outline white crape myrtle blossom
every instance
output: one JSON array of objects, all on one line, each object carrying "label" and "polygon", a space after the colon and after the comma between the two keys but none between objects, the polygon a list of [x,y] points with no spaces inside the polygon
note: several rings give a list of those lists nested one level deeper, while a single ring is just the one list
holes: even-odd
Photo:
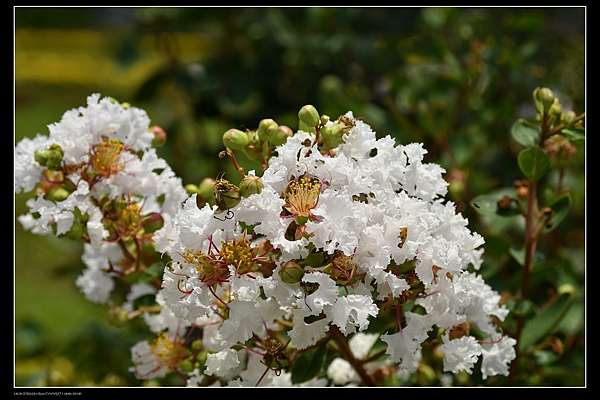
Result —
[{"label": "white crape myrtle blossom", "polygon": [[[88,97],[86,106],[67,111],[59,122],[48,125],[49,135],[39,135],[32,139],[23,139],[15,148],[15,192],[36,190],[36,197],[28,200],[29,213],[18,217],[24,228],[36,234],[55,234],[59,236],[73,234],[86,241],[83,261],[87,267],[75,283],[92,302],[106,303],[114,287],[113,277],[126,273],[123,263],[127,257],[116,244],[120,236],[131,237],[138,232],[125,232],[135,224],[134,220],[157,214],[163,219],[178,209],[187,196],[181,182],[164,160],[158,157],[151,145],[154,137],[146,111],[136,108],[122,105],[112,99],[94,94]],[[125,204],[125,210],[109,207],[119,203]],[[107,222],[109,215],[114,220]],[[113,223],[112,231],[107,227]]]},{"label": "white crape myrtle blossom", "polygon": [[[227,143],[262,154],[263,176],[241,168],[228,144],[226,152],[242,178],[238,187],[220,175],[208,191],[199,189],[189,197],[180,180],[152,146],[156,138],[145,111],[93,94],[85,106],[66,112],[60,122],[48,126],[51,134],[21,141],[15,149],[15,192],[36,190],[36,196],[28,201],[29,213],[18,218],[32,233],[74,237],[84,241],[84,271],[75,283],[91,301],[113,305],[111,296],[120,278],[135,274],[117,315],[127,320],[141,315],[155,337],[132,346],[132,371],[138,379],[156,379],[176,371],[188,386],[314,386],[367,384],[369,376],[409,375],[419,367],[423,342],[433,339],[443,354],[444,372],[472,372],[480,356],[482,377],[506,374],[515,354],[515,340],[503,335],[497,326],[509,313],[494,290],[477,273],[482,263],[484,238],[468,229],[468,222],[445,197],[448,185],[438,164],[424,162],[427,152],[420,143],[398,144],[390,135],[378,139],[374,131],[350,112],[335,121],[317,116],[295,133],[277,128],[287,139],[272,143],[274,131],[227,131]],[[293,375],[294,362],[318,363],[331,345],[339,352],[326,367],[299,383]],[[152,296],[156,304],[136,310],[137,298]],[[377,333],[368,333],[387,317],[394,319]],[[331,139],[332,132],[339,132],[337,140]],[[264,127],[275,122],[263,119]]]},{"label": "white crape myrtle blossom", "polygon": [[[511,340],[498,333],[492,318],[503,321],[508,311],[498,304],[500,298],[475,272],[466,272],[469,266],[476,270],[481,266],[483,237],[467,229],[468,221],[457,212],[453,203],[444,200],[448,184],[442,178],[443,168],[423,161],[426,151],[421,144],[397,145],[390,136],[378,140],[368,125],[347,113],[353,125],[338,148],[323,154],[316,146],[313,134],[299,131],[277,148],[261,178],[263,185],[259,192],[244,197],[226,213],[215,205],[198,207],[195,195],[189,198],[155,235],[158,250],[169,255],[174,262],[166,269],[160,294],[166,308],[187,325],[201,318],[214,321],[205,331],[204,342],[212,351],[209,373],[233,368],[232,358],[225,357],[256,338],[266,339],[272,330],[282,329],[278,321],[288,321],[289,345],[299,350],[310,349],[335,329],[357,341],[369,326],[371,319],[380,315],[382,302],[412,296],[425,313],[406,312],[403,326],[382,335],[381,339],[387,346],[387,362],[395,365],[399,372],[410,373],[415,371],[421,359],[421,345],[436,327],[446,330],[441,349],[444,354],[444,371],[471,373],[478,356],[484,355],[482,370],[486,376],[507,373],[506,364],[515,357]],[[275,382],[257,354],[265,353],[258,345],[245,362],[246,368],[230,385],[252,385],[265,373],[261,385]],[[245,270],[238,260],[227,259],[230,250],[257,260],[260,246],[268,241],[274,255],[269,274],[263,275],[264,269]],[[334,384],[359,383],[358,375],[347,361],[337,358],[328,368],[329,377]],[[465,322],[477,327],[487,338],[480,341],[469,335],[449,340],[448,331]],[[289,267],[288,262],[302,263],[316,253],[325,260],[321,265]],[[283,279],[289,268],[302,269],[297,280]],[[275,379],[283,386],[287,382],[285,372]],[[407,268],[408,272],[398,272],[397,267]],[[252,227],[251,234],[245,233],[248,226]]]}]

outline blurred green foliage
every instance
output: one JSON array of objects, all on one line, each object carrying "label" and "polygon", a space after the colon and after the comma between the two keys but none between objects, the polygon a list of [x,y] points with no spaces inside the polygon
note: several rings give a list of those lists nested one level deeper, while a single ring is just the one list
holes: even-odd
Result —
[{"label": "blurred green foliage", "polygon": [[[333,117],[351,110],[382,136],[389,134],[402,143],[420,141],[430,152],[426,158],[446,168],[451,198],[486,239],[483,275],[516,313],[525,312],[534,317],[560,296],[557,289],[567,282],[575,288],[572,303],[561,320],[536,345],[522,370],[529,372],[510,384],[525,385],[582,385],[584,381],[584,147],[579,143],[577,156],[565,173],[565,186],[571,188],[572,206],[565,222],[541,240],[531,279],[531,305],[520,304],[512,298],[520,286],[519,252],[523,235],[523,218],[477,215],[468,204],[475,196],[511,186],[521,175],[515,158],[521,147],[511,138],[511,126],[518,117],[531,118],[536,114],[530,94],[536,86],[547,86],[557,93],[564,108],[584,112],[584,10],[580,8],[393,8],[321,8],[49,9],[21,8],[16,11],[16,76],[16,139],[46,131],[45,125],[58,120],[65,110],[82,104],[90,92],[99,92],[146,109],[153,120],[168,132],[168,142],[160,151],[186,183],[197,183],[224,170],[233,181],[236,177],[229,165],[215,156],[222,149],[221,134],[230,127],[255,129],[261,118],[272,118],[295,129],[296,111],[307,102]],[[80,270],[79,246],[24,232],[17,222],[16,261],[17,385],[137,385],[127,370],[130,347],[145,331],[137,325],[124,329],[105,325],[106,309],[86,302],[72,283]],[[405,384],[440,385],[445,378],[422,368]],[[454,377],[453,385],[483,385],[480,375]],[[544,179],[548,188],[556,184],[558,176],[554,172]],[[17,196],[17,215],[23,212],[26,196]],[[485,385],[506,385],[506,378],[494,377]],[[510,332],[516,322],[512,313],[505,325]]]}]

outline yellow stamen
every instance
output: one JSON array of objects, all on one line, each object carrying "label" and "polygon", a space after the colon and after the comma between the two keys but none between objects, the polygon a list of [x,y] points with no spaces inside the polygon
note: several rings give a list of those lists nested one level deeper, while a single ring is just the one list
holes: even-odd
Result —
[{"label": "yellow stamen", "polygon": [[97,175],[108,177],[115,174],[123,169],[123,165],[118,163],[118,160],[120,155],[124,149],[124,145],[117,139],[113,139],[103,138],[101,143],[98,144],[94,147],[90,161],[92,171]]},{"label": "yellow stamen", "polygon": [[180,361],[187,356],[187,351],[183,345],[170,339],[164,332],[150,345],[151,351],[160,361],[162,363],[172,369],[178,366]]},{"label": "yellow stamen", "polygon": [[310,217],[310,210],[316,207],[318,201],[321,188],[321,183],[317,178],[304,175],[299,178],[291,181],[290,181],[284,193],[284,197],[286,201],[284,208],[294,215],[302,217]]},{"label": "yellow stamen", "polygon": [[229,265],[233,265],[239,273],[243,273],[250,272],[253,268],[255,263],[253,262],[254,257],[253,250],[250,245],[250,242],[244,237],[232,241],[226,242],[222,244],[220,254],[224,262]]}]

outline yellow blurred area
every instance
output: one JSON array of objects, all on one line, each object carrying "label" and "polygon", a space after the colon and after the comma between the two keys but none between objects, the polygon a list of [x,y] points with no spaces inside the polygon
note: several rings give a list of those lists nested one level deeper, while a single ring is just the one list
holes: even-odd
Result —
[{"label": "yellow blurred area", "polygon": [[[120,45],[127,37],[127,32],[116,30],[111,32],[90,30],[17,29],[15,39],[15,78],[17,83],[77,84],[87,86],[95,86],[100,82],[105,86],[117,89],[125,89],[137,86],[151,74],[167,62],[167,58],[160,48],[159,43],[163,37],[148,34],[141,36],[136,46],[137,57],[130,63],[120,63],[116,55]],[[187,62],[199,59],[208,51],[208,40],[197,33],[164,33],[160,35],[169,35],[169,41],[176,44],[177,57],[181,61]]]}]

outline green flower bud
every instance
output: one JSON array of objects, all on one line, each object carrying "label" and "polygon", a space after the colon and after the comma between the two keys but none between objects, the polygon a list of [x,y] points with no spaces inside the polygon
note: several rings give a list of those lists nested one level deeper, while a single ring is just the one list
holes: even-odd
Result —
[{"label": "green flower bud", "polygon": [[301,131],[315,134],[316,132],[316,130],[314,126],[310,126],[305,123],[302,121],[300,121],[299,124],[298,130]]},{"label": "green flower bud", "polygon": [[164,224],[164,220],[160,213],[153,212],[146,216],[141,223],[143,228],[146,233],[151,233],[156,231],[162,228]]},{"label": "green flower bud", "polygon": [[314,106],[310,105],[304,105],[298,113],[299,120],[308,126],[313,127],[317,126],[320,121],[320,117],[318,112]]},{"label": "green flower bud", "polygon": [[261,192],[264,186],[264,185],[260,177],[255,176],[251,175],[246,175],[241,181],[239,186],[240,190],[240,194],[244,197],[247,197],[253,194],[256,194]]},{"label": "green flower bud", "polygon": [[299,283],[304,275],[304,270],[302,266],[297,262],[293,260],[289,260],[291,261],[286,262],[279,272],[281,279],[288,284],[292,284]]},{"label": "green flower bud", "polygon": [[186,192],[190,195],[196,193],[198,193],[198,189],[199,190],[197,186],[193,184],[187,184],[185,187]]},{"label": "green flower bud", "polygon": [[197,360],[195,365],[199,370],[203,370],[206,363],[207,358],[208,354],[208,351],[205,350],[201,352],[196,356],[196,360]]},{"label": "green flower bud", "polygon": [[565,126],[571,126],[576,116],[575,112],[571,110],[570,110],[562,113],[561,119]]},{"label": "green flower bud", "polygon": [[223,143],[227,148],[240,151],[245,149],[248,144],[250,143],[250,139],[247,133],[241,131],[236,129],[230,129],[223,134]]},{"label": "green flower bud", "polygon": [[200,200],[204,203],[208,203],[211,205],[215,204],[215,195],[214,190],[215,184],[215,180],[211,178],[205,178],[198,187],[197,192],[197,201]]},{"label": "green flower bud", "polygon": [[125,109],[129,109],[131,106],[131,104],[127,102],[123,102],[122,104],[121,102],[121,106]]},{"label": "green flower bud", "polygon": [[321,136],[327,148],[334,148],[343,143],[342,137],[344,133],[344,125],[340,123],[336,123],[332,125],[321,127]]},{"label": "green flower bud", "polygon": [[52,188],[51,188],[45,197],[48,200],[52,201],[59,202],[63,201],[69,197],[70,193],[68,190],[61,186],[57,186]]},{"label": "green flower bud", "polygon": [[52,170],[60,170],[62,161],[64,154],[62,148],[57,144],[53,144],[45,150],[37,151],[33,154],[35,159],[40,165],[45,166]]},{"label": "green flower bud", "polygon": [[152,133],[153,133],[154,137],[152,141],[152,146],[156,147],[160,147],[164,145],[165,144],[167,139],[167,135],[166,133],[161,127],[157,126],[153,126],[151,129]]},{"label": "green flower bud", "polygon": [[190,373],[194,370],[194,366],[190,359],[186,359],[179,364],[179,369],[184,372],[186,373]]},{"label": "green flower bud", "polygon": [[555,99],[554,103],[551,106],[548,113],[552,116],[556,118],[560,118],[562,114],[562,107],[558,99]]},{"label": "green flower bud", "polygon": [[547,112],[553,104],[556,99],[554,93],[550,89],[546,88],[536,88],[533,94],[535,102],[539,112]]},{"label": "green flower bud", "polygon": [[40,165],[45,166],[46,166],[49,155],[49,151],[47,150],[37,150],[39,151],[35,151],[34,156],[35,161],[39,163]]},{"label": "green flower bud", "polygon": [[219,179],[214,186],[214,190],[215,202],[219,209],[223,211],[233,208],[240,202],[241,198],[240,189],[235,185],[228,181],[223,179]]},{"label": "green flower bud", "polygon": [[293,136],[293,131],[288,127],[284,125],[280,125],[282,126],[279,126],[275,133],[275,134],[270,137],[270,141],[274,146],[278,146],[284,144],[287,140],[289,137]]},{"label": "green flower bud", "polygon": [[278,125],[274,120],[270,119],[264,119],[260,121],[257,131],[258,138],[262,142],[269,141],[271,137],[275,135],[278,127]]},{"label": "green flower bud", "polygon": [[192,350],[197,351],[202,350],[204,346],[202,340],[198,339],[196,340],[194,340],[191,345]]}]

